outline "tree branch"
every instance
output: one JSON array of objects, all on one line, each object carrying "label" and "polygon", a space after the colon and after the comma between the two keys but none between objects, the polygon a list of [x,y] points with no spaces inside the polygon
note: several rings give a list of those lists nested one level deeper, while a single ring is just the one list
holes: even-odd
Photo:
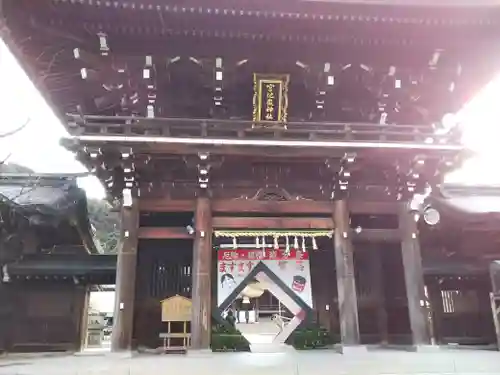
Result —
[{"label": "tree branch", "polygon": [[0,134],[0,138],[4,138],[10,136],[11,136],[21,131],[30,123],[31,119],[29,117],[21,126],[11,131],[4,133]]},{"label": "tree branch", "polygon": [[12,155],[12,152],[10,152],[4,159],[0,161],[0,165],[4,165]]}]

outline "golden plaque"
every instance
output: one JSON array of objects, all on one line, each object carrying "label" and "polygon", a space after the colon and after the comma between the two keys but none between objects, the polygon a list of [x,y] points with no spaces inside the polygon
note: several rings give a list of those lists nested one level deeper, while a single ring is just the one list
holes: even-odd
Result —
[{"label": "golden plaque", "polygon": [[182,296],[177,295],[161,301],[162,322],[182,322],[191,321],[192,304],[191,300],[187,298]]},{"label": "golden plaque", "polygon": [[253,121],[261,123],[279,123],[286,124],[288,113],[288,93],[289,75],[285,74],[259,74],[255,73],[253,78],[254,82],[253,113]]}]

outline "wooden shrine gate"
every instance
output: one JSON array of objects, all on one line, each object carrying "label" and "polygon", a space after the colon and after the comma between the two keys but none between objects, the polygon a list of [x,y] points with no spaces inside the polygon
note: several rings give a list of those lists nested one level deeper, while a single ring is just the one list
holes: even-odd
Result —
[{"label": "wooden shrine gate", "polygon": [[[385,5],[365,7],[332,5],[329,1],[291,5],[287,2],[262,2],[249,11],[244,2],[225,12],[218,1],[192,0],[189,7],[159,6],[154,12],[142,11],[151,5],[141,0],[133,7],[110,1],[90,2],[3,0],[0,10],[6,42],[26,68],[54,108],[70,134],[62,143],[103,182],[109,197],[122,203],[123,234],[117,262],[117,303],[112,348],[125,351],[140,346],[156,346],[161,328],[159,301],[175,294],[192,297],[192,348],[207,348],[210,343],[214,255],[213,230],[269,229],[334,229],[332,241],[325,239],[311,259],[312,267],[326,278],[314,282],[315,315],[346,345],[383,340],[421,345],[430,343],[425,294],[420,235],[414,213],[408,212],[408,202],[431,189],[439,195],[445,174],[461,164],[467,153],[461,142],[460,119],[453,115],[473,93],[473,89],[487,83],[495,74],[497,62],[486,53],[497,43],[498,25],[490,11],[480,8],[437,12],[432,6],[416,10],[401,3],[389,18]],[[62,51],[52,58],[39,59],[40,51]],[[456,45],[457,27],[469,36]],[[360,57],[364,64],[346,63],[346,56]],[[39,80],[50,70],[58,80]],[[397,284],[384,279],[385,274],[397,274]],[[379,243],[378,258],[367,249]],[[480,64],[469,56],[487,56]],[[162,23],[169,24],[168,44]],[[261,33],[272,24],[272,34]],[[65,38],[76,31],[78,38]],[[290,194],[280,194],[284,186]],[[335,38],[328,37],[334,27]]]},{"label": "wooden shrine gate", "polygon": [[[317,250],[309,248],[310,258],[313,307],[310,319],[328,329],[336,341],[343,344],[387,343],[413,345],[430,343],[430,333],[439,342],[477,343],[490,341],[488,332],[491,319],[486,319],[486,311],[483,305],[489,301],[483,294],[489,288],[476,286],[470,281],[448,288],[441,286],[441,291],[473,289],[480,292],[478,308],[473,311],[456,310],[442,315],[440,319],[432,318],[433,327],[428,314],[438,315],[440,303],[432,300],[435,296],[433,277],[426,277],[425,281],[415,220],[404,205],[399,203],[376,203],[353,201],[285,201],[253,199],[239,199],[227,200],[200,198],[194,201],[170,201],[142,200],[129,210],[136,213],[139,224],[136,231],[138,246],[136,261],[137,277],[134,295],[131,299],[136,314],[130,318],[130,341],[130,347],[157,347],[161,345],[158,335],[163,330],[160,313],[160,300],[179,294],[193,300],[192,337],[192,348],[208,348],[210,344],[211,316],[216,297],[216,253],[213,247],[223,243],[214,235],[218,231],[255,231],[273,228],[290,231],[310,230],[333,230],[332,238],[317,237]],[[126,286],[130,278],[122,279],[118,270],[117,291],[129,293]],[[464,320],[476,322],[473,328],[464,331]],[[134,236],[134,227],[129,227],[129,240]],[[232,238],[226,238],[224,244],[232,246]],[[425,285],[430,298],[425,298]],[[430,299],[425,307],[420,304]],[[268,237],[269,246],[274,241]],[[191,233],[186,229],[194,226]]]},{"label": "wooden shrine gate", "polygon": [[[333,202],[269,200],[257,199],[212,200],[200,197],[195,201],[140,201],[136,213],[139,223],[137,233],[138,248],[136,260],[137,274],[135,293],[132,343],[119,345],[160,347],[158,333],[162,331],[159,302],[178,293],[193,300],[192,348],[205,348],[210,346],[211,314],[216,296],[215,286],[216,254],[212,247],[222,243],[213,235],[218,231],[252,231],[276,229],[286,231],[333,231],[332,238],[320,237],[316,239],[317,251],[310,243],[312,296],[313,304],[311,319],[329,330],[335,339],[345,345],[354,345],[367,342],[428,343],[428,326],[425,312],[420,309],[419,285],[423,285],[420,251],[413,240],[404,240],[405,236],[411,237],[414,232],[405,224],[407,210],[400,211],[398,204],[355,202],[349,202],[349,212],[346,200]],[[381,279],[381,275],[396,274],[391,270],[399,270],[397,274],[401,282],[393,283]],[[123,281],[118,270],[117,290],[127,294],[127,280]],[[369,272],[374,261],[381,261],[383,271],[377,273]],[[417,250],[413,259],[403,256],[402,247],[408,255]],[[185,228],[194,225],[192,234]],[[225,245],[231,245],[232,240],[226,238]],[[415,298],[415,303],[407,304],[410,298]],[[362,232],[355,229],[362,224]],[[374,217],[381,219],[371,224]],[[134,234],[131,226],[129,239]],[[372,252],[375,243],[379,248]],[[125,308],[118,313],[127,313]],[[411,217],[410,226],[415,224]]]}]

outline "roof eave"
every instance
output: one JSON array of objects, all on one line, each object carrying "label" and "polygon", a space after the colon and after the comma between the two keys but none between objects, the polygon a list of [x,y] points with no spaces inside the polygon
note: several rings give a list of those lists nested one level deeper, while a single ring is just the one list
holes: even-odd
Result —
[{"label": "roof eave", "polygon": [[29,79],[40,94],[46,103],[62,124],[66,127],[65,114],[59,110],[48,94],[49,90],[44,83],[43,79],[39,79],[36,71],[29,65],[20,49],[11,36],[11,31],[8,26],[3,10],[3,0],[0,0],[0,39],[2,39],[7,48],[12,54],[16,61],[26,74]]}]

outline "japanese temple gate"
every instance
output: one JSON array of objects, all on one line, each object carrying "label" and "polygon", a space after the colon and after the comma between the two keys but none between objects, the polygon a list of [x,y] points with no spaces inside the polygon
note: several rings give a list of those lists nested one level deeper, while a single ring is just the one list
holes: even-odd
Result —
[{"label": "japanese temple gate", "polygon": [[[214,265],[215,253],[212,247],[213,231],[219,228],[244,229],[251,228],[304,228],[333,229],[333,237],[318,239],[318,250],[308,249],[312,269],[312,295],[315,313],[320,323],[339,335],[344,346],[361,344],[360,325],[366,324],[363,314],[359,319],[359,297],[356,286],[356,275],[354,250],[357,244],[361,249],[367,242],[372,245],[361,255],[380,265],[384,250],[392,253],[391,257],[399,257],[395,252],[399,251],[402,266],[401,285],[406,285],[406,296],[409,320],[406,333],[411,344],[417,345],[429,343],[429,328],[426,310],[421,307],[424,297],[424,280],[418,235],[415,221],[404,203],[387,205],[367,205],[354,202],[350,211],[348,201],[320,202],[227,201],[199,198],[195,201],[159,202],[143,200],[135,201],[131,208],[123,208],[125,229],[129,234],[118,257],[117,282],[117,293],[122,309],[118,310],[118,330],[114,336],[114,347],[125,349],[133,347],[134,330],[138,340],[146,329],[142,324],[141,278],[136,281],[134,275],[143,276],[141,253],[142,249],[141,242],[153,238],[183,237],[186,244],[181,250],[188,251],[188,243],[192,244],[192,299],[193,303],[192,348],[208,348],[210,341],[210,325],[207,319],[212,314],[214,293],[211,286],[214,281]],[[173,214],[181,212],[195,214],[195,233],[192,240],[187,232],[179,232],[179,227],[165,228],[137,226],[141,212]],[[365,229],[358,233],[349,226],[349,217],[352,212],[381,212],[399,217],[399,226],[392,229]],[[370,333],[380,336],[384,342],[390,334],[389,313],[383,304],[374,305],[378,331]],[[384,301],[381,271],[370,273],[368,284],[374,288],[378,301]],[[259,213],[268,217],[232,217],[228,215],[237,214]],[[134,296],[135,283],[139,289]],[[184,258],[186,266],[188,257],[186,252]],[[133,315],[137,311],[135,327]],[[181,243],[182,239],[176,239],[175,243]],[[398,319],[405,319],[403,313]],[[337,305],[342,307],[337,313]]]},{"label": "japanese temple gate", "polygon": [[[184,7],[173,1],[122,1],[1,0],[2,36],[70,133],[63,143],[105,186],[108,197],[122,208],[122,245],[117,256],[117,304],[112,346],[115,351],[159,346],[159,335],[163,330],[159,301],[177,294],[193,300],[192,349],[209,348],[212,323],[216,320],[216,287],[217,231],[332,231],[332,237],[318,237],[316,245],[306,249],[310,258],[312,309],[309,320],[328,329],[337,342],[345,346],[387,342],[418,346],[434,342],[491,343],[495,341],[488,296],[490,288],[486,263],[500,256],[496,244],[497,222],[485,214],[473,215],[442,206],[441,222],[433,228],[415,220],[425,207],[408,208],[415,195],[424,193],[429,201],[447,201],[444,175],[460,165],[466,154],[461,139],[459,119],[454,114],[497,74],[498,66],[498,15],[486,6],[418,6],[391,0],[376,4],[355,4],[351,1],[271,1],[230,3],[194,0]],[[387,16],[388,3],[394,12]]]}]

